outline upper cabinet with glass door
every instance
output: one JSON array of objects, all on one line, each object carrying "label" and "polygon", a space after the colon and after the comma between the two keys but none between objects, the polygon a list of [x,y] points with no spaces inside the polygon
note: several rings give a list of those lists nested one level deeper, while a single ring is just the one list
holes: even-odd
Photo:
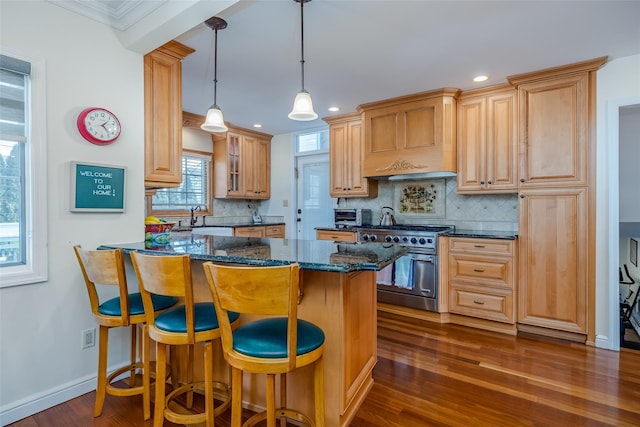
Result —
[{"label": "upper cabinet with glass door", "polygon": [[270,173],[271,169],[270,154],[271,135],[253,131],[229,125],[229,131],[225,134],[213,134],[214,154],[214,198],[255,199],[270,199]]}]

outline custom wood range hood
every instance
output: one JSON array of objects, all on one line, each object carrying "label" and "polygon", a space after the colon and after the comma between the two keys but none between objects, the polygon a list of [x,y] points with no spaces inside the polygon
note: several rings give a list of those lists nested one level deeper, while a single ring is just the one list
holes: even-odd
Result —
[{"label": "custom wood range hood", "polygon": [[457,171],[456,150],[456,100],[461,90],[453,88],[444,88],[360,105],[358,109],[362,114],[364,126],[364,152],[363,173],[364,177],[388,177],[393,180],[431,178],[455,175]]}]

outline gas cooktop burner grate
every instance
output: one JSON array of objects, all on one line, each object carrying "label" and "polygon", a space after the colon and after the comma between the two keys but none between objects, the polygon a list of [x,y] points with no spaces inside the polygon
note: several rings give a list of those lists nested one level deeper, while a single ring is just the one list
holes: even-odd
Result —
[{"label": "gas cooktop burner grate", "polygon": [[374,230],[397,230],[419,232],[441,233],[444,232],[453,231],[455,226],[442,226],[420,225],[406,225],[401,225],[386,226],[376,225],[370,225],[357,227],[361,229]]}]

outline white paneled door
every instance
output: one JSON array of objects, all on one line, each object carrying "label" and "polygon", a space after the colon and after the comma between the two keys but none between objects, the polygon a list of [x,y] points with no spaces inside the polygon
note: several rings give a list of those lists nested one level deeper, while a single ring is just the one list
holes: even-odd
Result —
[{"label": "white paneled door", "polygon": [[321,155],[298,156],[296,161],[298,174],[297,184],[297,204],[296,208],[297,238],[307,240],[315,240],[315,227],[333,227],[333,213],[332,200],[329,194],[329,163],[328,154],[320,154]]}]

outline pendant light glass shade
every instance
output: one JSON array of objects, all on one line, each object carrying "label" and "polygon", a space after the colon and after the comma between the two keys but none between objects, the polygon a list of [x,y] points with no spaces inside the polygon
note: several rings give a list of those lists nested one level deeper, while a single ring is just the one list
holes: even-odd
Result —
[{"label": "pendant light glass shade", "polygon": [[304,26],[303,9],[304,3],[311,1],[312,0],[294,0],[295,2],[300,3],[301,9],[301,85],[302,87],[300,92],[298,92],[294,100],[293,108],[288,117],[293,120],[300,121],[308,121],[315,120],[318,116],[313,109],[312,99],[308,91],[305,90],[304,85]]},{"label": "pendant light glass shade", "polygon": [[302,91],[296,94],[294,102],[292,111],[289,113],[288,117],[293,120],[302,121],[306,121],[315,120],[318,116],[313,109],[312,100],[310,94],[306,91]]},{"label": "pendant light glass shade", "polygon": [[201,129],[205,131],[214,133],[227,132],[228,128],[225,124],[222,112],[217,105],[212,105],[207,112],[205,122],[201,125]]},{"label": "pendant light glass shade", "polygon": [[218,17],[213,17],[205,21],[205,25],[214,30],[214,99],[213,103],[207,112],[205,122],[201,125],[201,129],[205,131],[214,133],[227,132],[228,128],[225,124],[222,112],[217,103],[217,31],[227,27],[226,21]]}]

